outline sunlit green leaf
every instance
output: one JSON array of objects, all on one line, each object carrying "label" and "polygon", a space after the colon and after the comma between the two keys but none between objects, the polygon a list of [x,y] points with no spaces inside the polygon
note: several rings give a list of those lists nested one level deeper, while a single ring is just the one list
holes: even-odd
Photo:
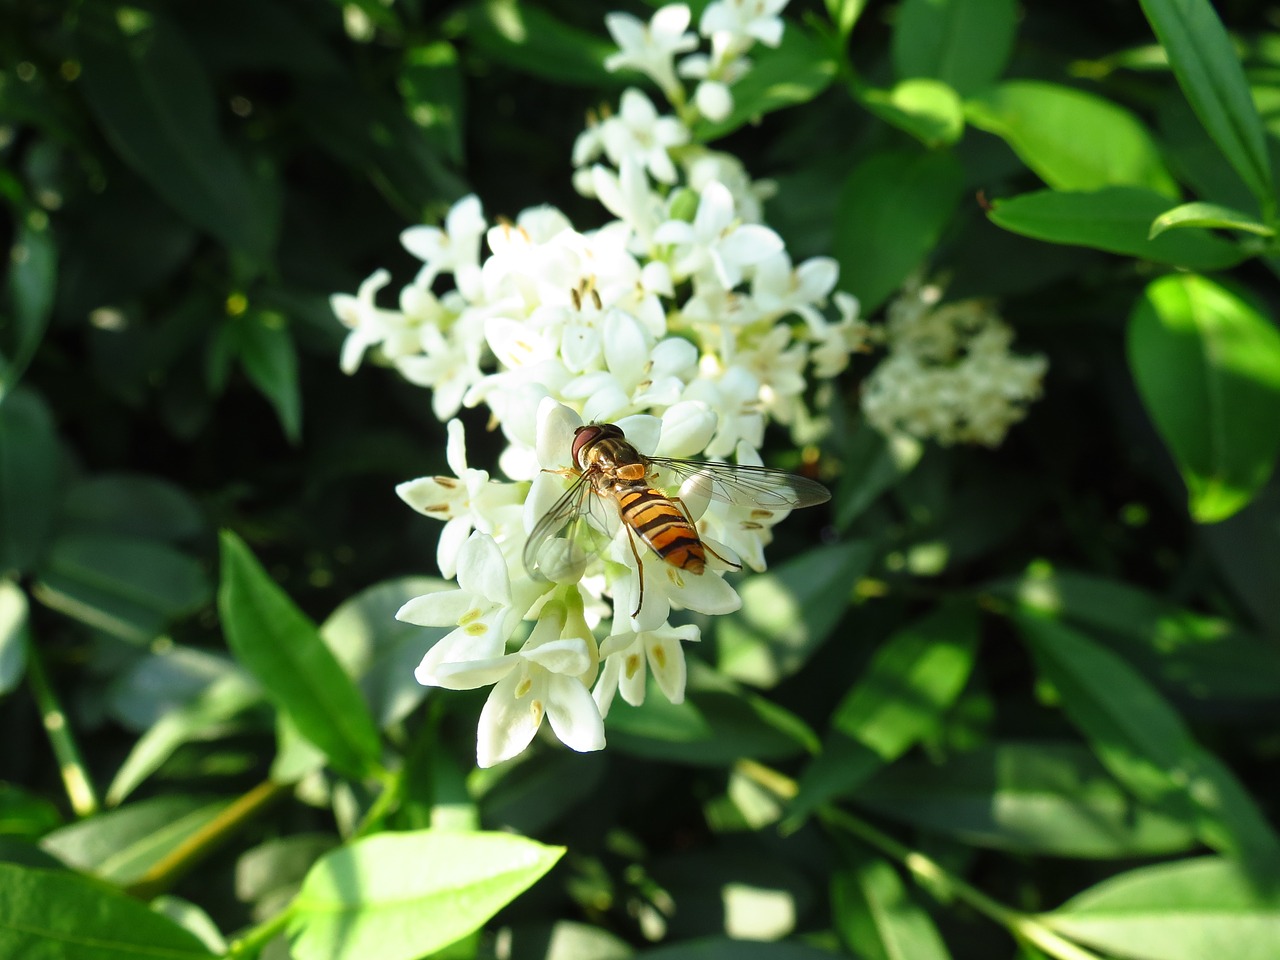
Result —
[{"label": "sunlit green leaf", "polygon": [[869,89],[862,92],[861,99],[864,105],[882,119],[915,137],[925,146],[932,148],[957,142],[964,131],[964,116],[959,96],[954,89],[941,81],[925,78],[913,78],[900,81],[889,90]]},{"label": "sunlit green leaf", "polygon": [[1234,209],[1211,203],[1195,202],[1180,205],[1163,213],[1153,221],[1149,235],[1151,239],[1170,229],[1192,227],[1231,229],[1266,237],[1275,236],[1275,230],[1247,214]]},{"label": "sunlit green leaf", "polygon": [[933,78],[941,81],[965,95],[994,82],[1002,74],[1012,51],[1018,12],[1014,0],[906,0],[897,7],[894,25],[892,51],[895,70],[899,78]]},{"label": "sunlit green leaf", "polygon": [[833,877],[832,888],[833,912],[841,938],[849,949],[868,960],[949,960],[950,955],[931,917],[913,898],[912,891],[892,865],[879,857],[856,853]]}]

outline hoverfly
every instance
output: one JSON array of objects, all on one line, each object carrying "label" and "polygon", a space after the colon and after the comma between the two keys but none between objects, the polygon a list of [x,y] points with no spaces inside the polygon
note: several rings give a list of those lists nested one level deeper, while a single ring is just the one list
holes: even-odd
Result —
[{"label": "hoverfly", "polygon": [[742,566],[719,555],[703,542],[681,499],[656,488],[662,473],[670,474],[678,485],[692,480],[696,490],[717,501],[770,511],[791,509],[819,504],[831,499],[829,491],[816,481],[764,467],[641,455],[616,424],[594,423],[576,428],[571,448],[572,467],[564,471],[577,479],[536,524],[530,534],[523,553],[524,565],[533,577],[561,580],[556,571],[582,570],[586,561],[601,550],[609,539],[587,529],[589,516],[601,531],[610,529],[608,519],[595,512],[597,504],[612,500],[626,533],[640,576],[637,616],[643,604],[643,567],[634,541],[637,536],[660,558],[675,567],[696,575],[704,573],[708,551],[734,569]]}]

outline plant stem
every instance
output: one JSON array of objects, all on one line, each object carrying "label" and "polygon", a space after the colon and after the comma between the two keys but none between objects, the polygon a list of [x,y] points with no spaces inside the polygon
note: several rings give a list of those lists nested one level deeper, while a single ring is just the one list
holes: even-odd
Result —
[{"label": "plant stem", "polygon": [[227,955],[228,959],[254,957],[270,941],[284,930],[292,916],[292,900],[290,905],[272,917],[249,929],[246,933],[229,944]]},{"label": "plant stem", "polygon": [[76,816],[83,818],[98,812],[100,804],[65,714],[51,684],[36,646],[32,641],[27,643],[27,678],[38,707],[42,724],[49,738],[72,809]]}]

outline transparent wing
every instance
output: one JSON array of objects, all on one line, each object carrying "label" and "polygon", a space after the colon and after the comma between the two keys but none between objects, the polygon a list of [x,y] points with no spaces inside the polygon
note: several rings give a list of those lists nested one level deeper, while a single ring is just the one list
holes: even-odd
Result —
[{"label": "transparent wing", "polygon": [[654,467],[669,474],[680,484],[696,476],[707,495],[712,499],[739,506],[758,507],[770,510],[792,509],[820,504],[830,499],[830,493],[823,485],[813,480],[786,472],[765,467],[718,462],[648,457],[648,462]]},{"label": "transparent wing", "polygon": [[528,573],[536,578],[561,582],[570,582],[581,578],[587,563],[608,544],[608,514],[600,497],[594,493],[588,480],[581,475],[538,521],[527,539],[523,553],[523,562]]}]

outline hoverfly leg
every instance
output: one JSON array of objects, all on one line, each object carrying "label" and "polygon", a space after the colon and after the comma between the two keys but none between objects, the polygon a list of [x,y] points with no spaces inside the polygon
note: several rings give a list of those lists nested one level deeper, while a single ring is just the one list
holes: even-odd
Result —
[{"label": "hoverfly leg", "polygon": [[[734,570],[741,570],[744,566],[739,562],[732,561],[716,552],[703,538],[702,545],[705,550]],[[697,527],[682,499],[678,497],[670,497],[671,501],[676,504],[695,531]]]},{"label": "hoverfly leg", "polygon": [[637,606],[631,617],[634,618],[638,616],[643,605],[644,582],[643,571],[643,566],[640,555],[635,544],[635,536],[630,526],[626,524],[622,524],[627,533],[628,542],[637,564],[638,582],[638,597]]}]

